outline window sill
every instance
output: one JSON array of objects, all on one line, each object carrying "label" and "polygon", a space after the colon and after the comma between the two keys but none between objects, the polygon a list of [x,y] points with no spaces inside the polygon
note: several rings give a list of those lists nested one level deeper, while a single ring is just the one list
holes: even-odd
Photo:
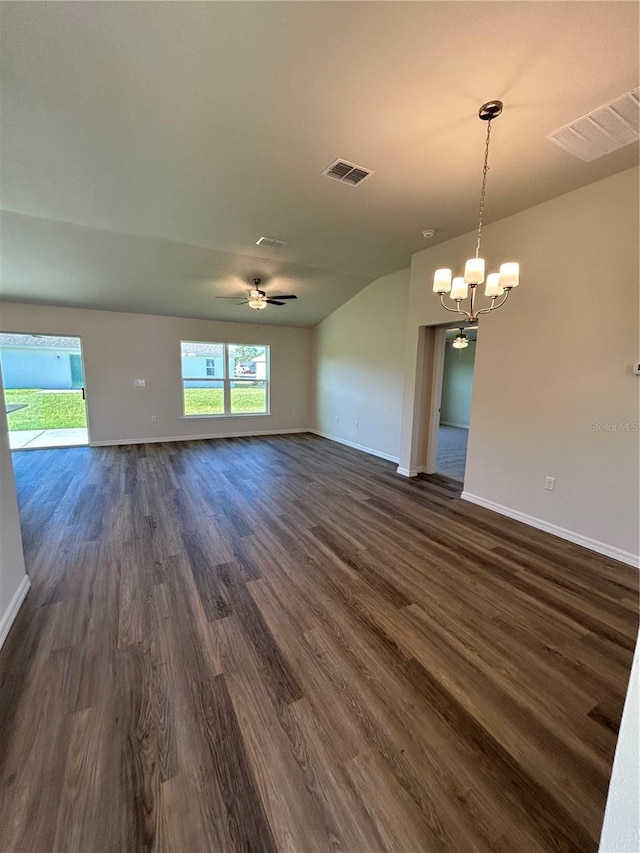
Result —
[{"label": "window sill", "polygon": [[261,413],[236,413],[224,414],[226,413],[213,414],[182,415],[181,418],[186,420],[213,419],[249,418],[258,417],[268,417],[272,414],[269,412],[265,412]]}]

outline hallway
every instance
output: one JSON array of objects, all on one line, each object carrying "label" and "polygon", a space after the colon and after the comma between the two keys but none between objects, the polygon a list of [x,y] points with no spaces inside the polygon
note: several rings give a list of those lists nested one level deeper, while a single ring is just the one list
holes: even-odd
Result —
[{"label": "hallway", "polygon": [[441,425],[439,429],[437,461],[437,472],[461,483],[464,481],[467,450],[468,429]]}]

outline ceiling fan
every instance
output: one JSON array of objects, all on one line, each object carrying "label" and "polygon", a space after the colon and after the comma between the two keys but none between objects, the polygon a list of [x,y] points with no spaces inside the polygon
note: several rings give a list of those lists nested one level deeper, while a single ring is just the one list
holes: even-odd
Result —
[{"label": "ceiling fan", "polygon": [[[476,326],[460,326],[458,329],[458,333],[455,338],[451,338],[455,330],[453,329],[448,330],[447,338],[452,340],[452,347],[456,349],[464,349],[471,343],[476,343]],[[466,335],[466,331],[470,332],[469,336]]]},{"label": "ceiling fan", "polygon": [[[285,300],[293,300],[298,298],[293,294],[268,296],[265,291],[260,289],[261,278],[253,278],[252,283],[253,287],[249,292],[249,297],[243,299],[235,304],[247,304],[253,309],[258,310],[266,308],[267,304],[281,306],[286,304]],[[219,299],[233,299],[237,300],[241,297],[230,297],[218,296]]]}]

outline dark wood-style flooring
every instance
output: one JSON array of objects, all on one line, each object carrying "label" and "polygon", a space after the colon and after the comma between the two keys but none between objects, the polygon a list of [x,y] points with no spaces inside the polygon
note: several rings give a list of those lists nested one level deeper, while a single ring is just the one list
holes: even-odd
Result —
[{"label": "dark wood-style flooring", "polygon": [[465,851],[588,853],[597,849],[618,725],[637,631],[638,571],[460,500],[452,482],[435,476],[406,481],[388,463],[310,435],[123,447],[22,452],[14,457],[31,590],[0,655],[0,852],[5,853],[226,853],[230,851],[385,853]]}]

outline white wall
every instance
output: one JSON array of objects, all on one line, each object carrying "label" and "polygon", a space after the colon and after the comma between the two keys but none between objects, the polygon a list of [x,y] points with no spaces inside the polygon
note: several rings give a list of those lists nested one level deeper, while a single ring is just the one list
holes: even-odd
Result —
[{"label": "white wall", "polygon": [[[510,512],[520,513],[602,550],[632,562],[638,553],[638,432],[633,431],[638,421],[639,379],[631,369],[638,356],[638,168],[615,175],[485,227],[482,244],[489,271],[510,258],[521,262],[521,283],[502,310],[480,319],[465,487],[468,494]],[[401,469],[412,470],[419,466],[421,449],[414,433],[418,414],[415,389],[419,386],[419,327],[451,321],[432,291],[433,271],[442,265],[460,270],[473,249],[474,235],[468,234],[412,256],[407,338]],[[558,478],[554,493],[543,489],[546,474]],[[596,425],[629,424],[628,432],[618,427],[600,431]]]},{"label": "white wall", "polygon": [[599,849],[601,853],[636,853],[640,848],[640,637],[636,646],[633,665],[618,738]]},{"label": "white wall", "polygon": [[[9,445],[6,414],[4,405],[0,405],[0,648],[4,641],[19,607],[29,588],[29,580],[26,576],[13,470]],[[2,377],[0,372],[0,402],[3,402],[3,394]]]},{"label": "white wall", "polygon": [[396,460],[399,452],[406,317],[409,286],[409,268],[376,280],[314,328],[313,345],[314,402],[314,427],[322,434]]},{"label": "white wall", "polygon": [[[91,443],[105,443],[306,429],[310,427],[311,330],[305,329],[66,308],[3,302],[0,306],[0,327],[3,331],[59,334],[82,337],[88,419]],[[182,417],[182,398],[180,344],[181,339],[192,341],[268,344],[271,348],[271,415],[187,418]],[[133,387],[135,378],[145,378],[145,388]]]}]

